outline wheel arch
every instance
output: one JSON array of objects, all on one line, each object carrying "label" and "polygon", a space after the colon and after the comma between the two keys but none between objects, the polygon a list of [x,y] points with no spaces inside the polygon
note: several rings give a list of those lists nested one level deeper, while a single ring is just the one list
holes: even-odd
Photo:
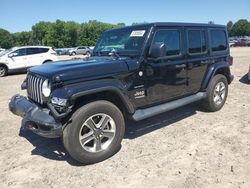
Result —
[{"label": "wheel arch", "polygon": [[48,62],[52,62],[54,61],[50,59],[46,59],[45,62],[44,60],[42,64],[44,64]]},{"label": "wheel arch", "polygon": [[4,63],[0,63],[0,66],[3,66],[7,68],[7,72],[9,69],[9,67]]},{"label": "wheel arch", "polygon": [[221,61],[223,62],[219,62],[214,64],[209,67],[207,71],[206,76],[203,81],[201,88],[201,90],[205,91],[208,86],[212,78],[216,75],[220,74],[224,75],[227,79],[229,85],[232,81],[232,77],[233,77],[231,74],[230,68],[227,62]]},{"label": "wheel arch", "polygon": [[105,87],[89,90],[80,92],[73,95],[72,94],[71,101],[77,106],[81,106],[90,102],[92,102],[98,100],[106,100],[114,104],[121,110],[123,114],[129,113],[130,114],[134,113],[135,110],[132,104],[129,100],[127,96],[121,91],[118,88],[110,86]]}]

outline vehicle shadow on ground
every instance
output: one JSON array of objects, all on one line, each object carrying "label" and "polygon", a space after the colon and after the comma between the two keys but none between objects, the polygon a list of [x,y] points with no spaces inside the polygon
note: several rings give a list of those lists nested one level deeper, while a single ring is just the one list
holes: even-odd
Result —
[{"label": "vehicle shadow on ground", "polygon": [[[124,138],[127,139],[135,139],[139,137],[149,133],[156,130],[169,126],[174,123],[196,114],[196,111],[204,111],[195,104],[191,104],[184,107],[168,112],[137,122],[130,120],[126,120],[126,128]],[[62,143],[62,139],[60,138],[54,139],[44,138],[35,134],[28,130],[21,128],[19,134],[19,136],[26,138],[35,148],[31,152],[32,155],[39,155],[52,160],[63,161],[67,161],[70,165],[75,166],[83,166],[82,164],[72,159],[66,151]]]},{"label": "vehicle shadow on ground", "polygon": [[241,82],[241,83],[250,85],[250,81],[248,79],[248,74],[246,74],[242,77],[241,78],[239,81]]},{"label": "vehicle shadow on ground", "polygon": [[131,120],[127,120],[126,125],[126,129],[124,138],[127,139],[136,139],[136,138],[144,135],[154,131],[161,128],[169,126],[176,122],[180,121],[186,118],[196,114],[196,111],[205,111],[199,107],[196,103],[195,103],[167,112],[138,122]]}]

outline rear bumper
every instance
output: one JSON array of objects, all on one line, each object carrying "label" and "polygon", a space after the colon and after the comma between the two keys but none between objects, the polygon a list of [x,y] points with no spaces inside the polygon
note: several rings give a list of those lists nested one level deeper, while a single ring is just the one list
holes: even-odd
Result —
[{"label": "rear bumper", "polygon": [[14,95],[16,96],[13,96],[9,103],[9,110],[14,114],[23,118],[23,122],[22,126],[41,136],[49,138],[54,138],[63,136],[62,135],[62,125],[59,121],[58,123],[53,116],[51,116],[48,109],[43,109],[34,103],[30,101],[25,97],[18,95]]}]

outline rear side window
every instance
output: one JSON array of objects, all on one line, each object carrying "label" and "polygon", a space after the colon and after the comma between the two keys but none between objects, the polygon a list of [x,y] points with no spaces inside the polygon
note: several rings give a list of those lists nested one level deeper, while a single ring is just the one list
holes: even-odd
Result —
[{"label": "rear side window", "polygon": [[48,52],[49,49],[47,48],[27,48],[27,55],[31,55],[43,53]]},{"label": "rear side window", "polygon": [[179,55],[180,53],[180,31],[176,30],[158,30],[155,34],[153,41],[153,44],[162,43],[164,43],[166,47],[166,56]]},{"label": "rear side window", "polygon": [[211,30],[211,41],[212,51],[223,51],[227,49],[227,39],[225,31],[221,30]]},{"label": "rear side window", "polygon": [[206,52],[207,50],[206,45],[207,47],[206,42],[205,31],[199,30],[189,30],[188,33],[188,50],[189,54],[198,54]]},{"label": "rear side window", "polygon": [[39,49],[37,48],[27,48],[27,55],[31,55],[39,53]]},{"label": "rear side window", "polygon": [[49,51],[49,48],[39,48],[39,53],[45,53]]}]

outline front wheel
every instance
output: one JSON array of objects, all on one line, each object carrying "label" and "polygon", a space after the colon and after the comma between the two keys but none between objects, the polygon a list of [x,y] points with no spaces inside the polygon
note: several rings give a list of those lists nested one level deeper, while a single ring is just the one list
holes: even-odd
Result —
[{"label": "front wheel", "polygon": [[1,66],[0,64],[0,77],[4,77],[6,75],[8,71],[6,67],[5,66]]},{"label": "front wheel", "polygon": [[208,110],[212,112],[214,112],[220,110],[223,106],[224,105],[227,98],[228,92],[228,85],[227,78],[223,75],[219,74],[215,76],[214,76],[210,82],[207,92],[207,96],[204,100],[203,103],[203,107]]},{"label": "front wheel", "polygon": [[104,160],[112,156],[119,150],[121,143],[125,130],[125,125],[123,116],[120,110],[113,104],[107,101],[96,101],[85,105],[77,110],[70,119],[68,124],[64,130],[63,135],[63,142],[66,149],[71,156],[78,161],[84,164],[90,164],[99,162]]}]

